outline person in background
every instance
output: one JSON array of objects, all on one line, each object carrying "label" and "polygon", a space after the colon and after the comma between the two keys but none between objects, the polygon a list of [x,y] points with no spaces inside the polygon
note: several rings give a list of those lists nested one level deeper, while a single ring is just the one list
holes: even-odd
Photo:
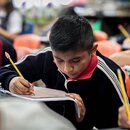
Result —
[{"label": "person in background", "polygon": [[40,79],[44,82],[46,86],[55,89],[62,90],[68,93],[66,96],[70,96],[76,101],[81,112],[79,117],[76,116],[72,121],[73,108],[65,109],[69,114],[68,118],[73,122],[77,129],[81,130],[85,129],[88,130],[93,128],[94,126],[100,129],[107,128],[118,127],[118,109],[122,106],[124,102],[120,88],[120,84],[117,75],[117,69],[120,69],[122,74],[123,80],[125,83],[125,76],[123,72],[120,67],[111,60],[104,56],[96,50],[98,45],[94,42],[94,37],[92,29],[90,24],[87,19],[81,16],[69,16],[65,16],[59,17],[52,27],[50,33],[49,39],[50,47],[44,49],[40,51],[35,54],[31,54],[19,60],[16,64],[20,71],[23,75],[25,79],[21,78],[14,69],[12,65],[7,66],[0,68],[0,81],[3,88],[17,94],[32,94],[33,88],[30,83],[36,81]]},{"label": "person in background", "polygon": [[0,38],[0,67],[6,65],[10,63],[9,61],[5,56],[5,52],[8,52],[12,58],[12,59],[15,63],[17,60],[17,56],[16,51],[13,46],[14,45],[10,44],[8,40],[4,39],[3,38],[3,42]]},{"label": "person in background", "polygon": [[3,38],[7,39],[12,42],[17,36],[18,35],[22,32],[23,26],[23,18],[22,14],[17,10],[19,9],[14,8],[12,0],[0,0],[0,39],[4,39]]}]

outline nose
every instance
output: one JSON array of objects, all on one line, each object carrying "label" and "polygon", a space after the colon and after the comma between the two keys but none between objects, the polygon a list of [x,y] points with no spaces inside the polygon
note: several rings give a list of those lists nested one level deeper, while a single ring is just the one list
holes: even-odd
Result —
[{"label": "nose", "polygon": [[64,72],[68,74],[72,72],[73,70],[73,68],[70,64],[66,63],[64,65]]}]

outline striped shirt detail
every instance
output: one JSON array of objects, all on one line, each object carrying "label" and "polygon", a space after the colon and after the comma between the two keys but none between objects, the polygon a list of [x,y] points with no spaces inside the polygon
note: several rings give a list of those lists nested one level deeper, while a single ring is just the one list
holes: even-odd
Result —
[{"label": "striped shirt detail", "polygon": [[123,104],[124,104],[124,101],[122,93],[120,86],[119,80],[118,79],[116,75],[109,67],[104,61],[101,57],[98,57],[98,63],[97,67],[103,72],[104,72],[107,77],[109,78],[116,90]]}]

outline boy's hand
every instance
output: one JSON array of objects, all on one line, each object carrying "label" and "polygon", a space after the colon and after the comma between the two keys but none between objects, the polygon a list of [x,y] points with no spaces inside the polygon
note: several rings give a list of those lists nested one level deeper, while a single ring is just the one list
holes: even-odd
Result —
[{"label": "boy's hand", "polygon": [[119,108],[118,119],[118,123],[119,127],[124,128],[130,128],[130,119],[129,121],[128,116],[126,110],[126,108],[127,107],[123,106]]},{"label": "boy's hand", "polygon": [[77,103],[80,110],[80,118],[76,116],[78,122],[81,122],[84,118],[86,113],[86,109],[82,99],[80,96],[80,95],[73,93],[67,93],[66,96],[68,96],[74,99]]},{"label": "boy's hand", "polygon": [[9,90],[14,93],[16,94],[25,95],[31,95],[33,92],[34,91],[32,85],[26,80],[20,77],[15,77],[12,79],[11,80],[9,84]]}]

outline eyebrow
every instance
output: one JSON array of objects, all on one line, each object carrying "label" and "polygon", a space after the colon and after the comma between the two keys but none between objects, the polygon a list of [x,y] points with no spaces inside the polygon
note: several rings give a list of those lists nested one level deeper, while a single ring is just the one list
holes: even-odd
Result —
[{"label": "eyebrow", "polygon": [[[69,60],[77,59],[80,59],[82,57],[79,56],[77,57],[75,57]],[[64,60],[56,56],[53,56],[57,59],[59,59]]]},{"label": "eyebrow", "polygon": [[62,59],[56,56],[54,56],[55,58],[60,59]]}]

